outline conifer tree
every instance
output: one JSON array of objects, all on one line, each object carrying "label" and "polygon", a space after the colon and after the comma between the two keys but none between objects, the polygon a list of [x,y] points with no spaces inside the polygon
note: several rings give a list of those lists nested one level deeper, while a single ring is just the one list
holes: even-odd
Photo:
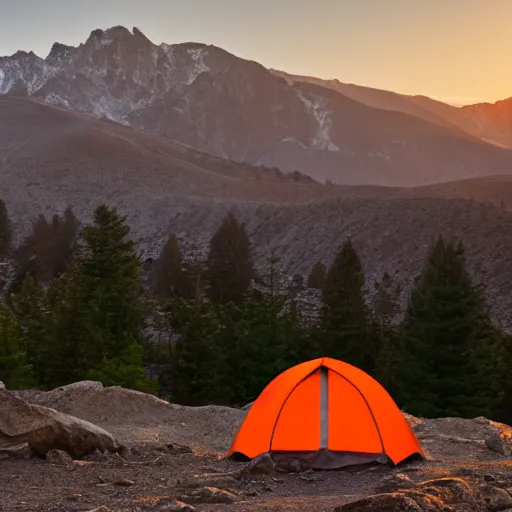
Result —
[{"label": "conifer tree", "polygon": [[498,351],[500,364],[491,369],[493,374],[498,373],[498,383],[501,393],[494,406],[492,413],[489,417],[494,420],[510,425],[512,424],[512,337],[509,333],[501,332],[501,343]]},{"label": "conifer tree", "polygon": [[251,245],[244,226],[238,222],[235,216],[231,211],[224,219],[221,225],[211,240],[207,263],[207,276],[209,284],[209,296],[213,302],[219,304],[231,302],[239,304],[243,301],[254,276],[254,269],[251,252]]},{"label": "conifer tree", "polygon": [[285,310],[285,297],[279,296],[272,297],[268,294],[252,294],[241,307],[232,303],[216,308],[219,323],[222,327],[215,341],[217,352],[217,360],[215,376],[216,403],[228,405],[242,405],[255,399],[267,384],[276,376],[287,368],[300,361],[299,357],[303,350],[302,333],[299,318],[295,309]]},{"label": "conifer tree", "polygon": [[64,272],[70,263],[78,233],[78,222],[69,206],[62,216],[54,215],[50,224],[42,214],[33,225],[32,232],[22,243],[16,252],[17,272],[18,279],[13,288],[18,292],[24,279],[28,276],[39,282],[47,283]]},{"label": "conifer tree", "polygon": [[431,251],[421,274],[412,291],[408,307],[398,340],[397,379],[404,408],[412,414],[428,417],[450,416],[471,417],[482,415],[488,416],[496,405],[499,392],[497,369],[499,365],[500,335],[492,325],[485,302],[482,287],[473,283],[467,271],[462,244],[446,243],[440,236]]},{"label": "conifer tree", "polygon": [[171,349],[169,369],[163,377],[168,385],[171,394],[170,398],[173,402],[188,405],[205,405],[211,402],[216,393],[214,388],[217,356],[214,340],[218,339],[219,325],[216,313],[207,303],[192,303],[179,299],[174,302],[174,313],[171,327],[181,334],[171,345]]},{"label": "conifer tree", "polygon": [[24,281],[19,292],[10,296],[8,301],[16,318],[19,330],[19,339],[20,345],[26,354],[27,360],[38,383],[43,387],[48,387],[55,383],[52,366],[57,363],[55,349],[58,345],[58,341],[55,336],[55,313],[50,304],[47,291],[29,275]]},{"label": "conifer tree", "polygon": [[168,299],[177,297],[188,298],[193,298],[192,283],[188,280],[184,272],[183,265],[182,256],[178,241],[175,235],[171,235],[166,242],[159,259],[156,264],[153,279],[153,287],[155,295],[161,299]]},{"label": "conifer tree", "polygon": [[0,258],[6,257],[11,248],[12,240],[12,225],[4,201],[0,198]]},{"label": "conifer tree", "polygon": [[383,276],[381,280],[375,283],[375,288],[376,292],[373,305],[375,319],[379,326],[379,329],[384,330],[389,328],[399,311],[400,286],[394,285],[393,280],[390,275],[386,272]]},{"label": "conifer tree", "polygon": [[104,358],[109,359],[117,357],[135,342],[140,342],[141,331],[144,325],[144,305],[142,301],[140,274],[141,263],[135,251],[135,244],[129,237],[130,227],[125,223],[126,219],[118,214],[117,209],[101,205],[95,211],[93,224],[85,227],[82,234],[84,242],[77,263],[78,281],[81,295],[86,301],[90,313],[89,320],[94,327],[95,335],[90,344],[91,357],[95,357],[100,361]]},{"label": "conifer tree", "polygon": [[104,354],[101,348],[102,334],[93,321],[97,312],[95,304],[90,299],[77,261],[74,266],[70,267],[64,276],[53,282],[46,292],[47,299],[53,319],[53,342],[48,343],[48,352],[45,367],[51,387],[59,386],[81,380],[90,379],[88,373],[93,371],[105,361]]},{"label": "conifer tree", "polygon": [[51,246],[50,242],[52,239],[50,226],[44,215],[39,215],[38,219],[34,222],[31,234],[26,238],[16,252],[17,272],[18,278],[14,288],[18,291],[27,275],[36,281],[47,282],[53,277],[50,266],[50,258]]},{"label": "conifer tree", "polygon": [[268,382],[275,376],[298,359],[297,355],[302,348],[301,330],[295,308],[287,308],[287,296],[280,288],[281,277],[278,267],[279,257],[273,250],[267,260],[267,273],[257,279],[258,284],[263,290],[262,292],[254,290],[248,294],[243,304],[229,303],[217,306],[216,310],[218,321],[221,326],[214,344],[217,350],[215,379],[216,403],[228,405],[237,405],[244,404],[254,399]]},{"label": "conifer tree", "polygon": [[[140,343],[144,314],[139,275],[140,262],[136,254],[133,241],[128,239],[129,229],[115,209],[100,206],[95,211],[93,224],[84,229],[82,243],[78,246],[74,261],[63,276],[51,284],[37,300],[33,299],[20,303],[19,307],[36,309],[37,301],[45,306],[39,308],[38,324],[25,331],[31,336],[30,346],[36,346],[38,340],[43,340],[32,355],[35,361],[35,371],[41,378],[42,385],[51,386],[67,384],[73,381],[94,378],[110,384],[116,383],[139,389],[147,390],[150,386],[145,378]],[[22,292],[21,296],[30,297],[35,295]]]},{"label": "conifer tree", "polygon": [[369,317],[363,294],[365,279],[362,265],[350,239],[346,239],[329,269],[323,293],[323,306],[319,330],[316,335],[320,337],[318,342],[325,355],[340,359],[356,366],[368,372],[373,372],[377,348],[375,341],[371,335],[369,323]]},{"label": "conifer tree", "polygon": [[314,289],[323,290],[325,285],[326,277],[326,268],[324,264],[319,261],[314,265],[308,278],[308,287]]},{"label": "conifer tree", "polygon": [[397,326],[393,323],[399,311],[399,305],[400,287],[394,284],[390,275],[386,272],[380,281],[374,283],[376,292],[373,303],[372,329],[376,340],[378,340],[378,354],[376,363],[375,376],[393,397],[396,401],[400,401],[400,396],[396,381],[396,369],[400,359],[400,353],[397,346]]},{"label": "conifer tree", "polygon": [[53,236],[53,242],[54,250],[52,270],[52,277],[57,277],[67,270],[71,262],[74,249],[78,237],[79,223],[70,206],[64,212],[62,217],[57,217],[54,223]]},{"label": "conifer tree", "polygon": [[21,333],[20,326],[12,310],[5,304],[0,304],[0,375],[4,383],[8,389],[21,389],[36,385],[37,383],[32,373],[32,368],[28,361],[26,351],[22,345],[21,340]]}]

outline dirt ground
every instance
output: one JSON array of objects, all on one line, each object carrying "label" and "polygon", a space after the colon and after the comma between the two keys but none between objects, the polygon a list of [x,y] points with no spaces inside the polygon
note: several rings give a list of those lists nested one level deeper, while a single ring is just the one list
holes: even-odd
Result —
[{"label": "dirt ground", "polygon": [[[116,512],[158,509],[161,505],[180,498],[183,493],[177,490],[178,481],[183,481],[195,474],[220,471],[233,469],[234,464],[221,462],[212,457],[190,454],[162,456],[156,463],[155,453],[151,450],[143,457],[136,458],[140,465],[131,465],[119,461],[78,463],[73,471],[41,460],[20,460],[11,458],[1,461],[0,485],[2,497],[0,507],[2,511],[35,511],[70,512],[87,511],[103,505]],[[286,474],[275,476],[255,476],[237,486],[235,504],[200,504],[194,505],[198,511],[222,511],[230,508],[242,511],[308,510],[313,506],[319,511],[329,510],[352,499],[369,493],[386,473],[381,470],[372,472],[360,473],[347,472],[304,474]],[[115,485],[123,479],[135,482],[130,486]]]},{"label": "dirt ground", "polygon": [[[222,459],[233,435],[246,413],[242,410],[219,407],[190,408],[172,405],[147,395],[117,388],[105,388],[90,383],[72,386],[47,393],[37,392],[18,393],[27,401],[51,407],[96,423],[110,432],[129,449],[123,456],[97,454],[68,465],[59,465],[30,455],[26,450],[15,455],[0,453],[0,511],[87,512],[102,506],[113,512],[157,511],[172,510],[171,503],[190,493],[186,486],[197,475],[233,471],[242,465]],[[321,471],[287,474],[249,475],[228,485],[211,485],[225,490],[227,503],[192,503],[196,510],[202,512],[238,511],[243,512],[297,510],[333,511],[336,507],[397,486],[402,482],[414,482],[455,475],[481,479],[487,474],[512,474],[511,452],[496,453],[487,446],[486,439],[491,431],[497,431],[505,438],[510,435],[508,427],[492,423],[484,419],[466,420],[455,418],[424,420],[408,417],[431,460],[409,463],[401,467],[363,466],[337,471]],[[176,445],[191,447],[191,453],[177,453]]]}]

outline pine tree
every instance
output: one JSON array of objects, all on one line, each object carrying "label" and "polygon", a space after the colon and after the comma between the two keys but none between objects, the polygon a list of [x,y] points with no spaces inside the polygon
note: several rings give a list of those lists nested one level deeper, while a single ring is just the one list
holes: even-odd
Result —
[{"label": "pine tree", "polygon": [[134,341],[139,341],[143,326],[144,312],[141,291],[140,260],[136,254],[134,242],[128,238],[130,230],[123,217],[119,215],[116,209],[101,205],[95,211],[93,225],[86,226],[83,231],[84,244],[78,261],[82,292],[89,304],[98,344],[94,349],[99,357],[111,358],[116,357]]},{"label": "pine tree", "polygon": [[168,299],[177,297],[188,298],[192,298],[194,294],[192,288],[192,284],[187,278],[184,272],[183,265],[182,256],[178,241],[175,235],[170,235],[156,264],[153,279],[153,288],[155,295],[161,299]]},{"label": "pine tree", "polygon": [[15,292],[19,290],[24,279],[28,276],[39,282],[46,283],[59,276],[67,269],[71,259],[78,233],[78,222],[69,206],[62,216],[54,215],[50,224],[44,216],[40,215],[34,224],[31,234],[27,237],[16,251],[17,273],[18,277],[14,287]]},{"label": "pine tree", "polygon": [[240,224],[233,213],[229,213],[224,219],[220,227],[211,239],[207,265],[207,276],[209,284],[209,296],[212,301],[219,304],[231,302],[239,304],[243,301],[254,276],[254,269],[252,259],[250,242],[244,226]]},{"label": "pine tree", "polygon": [[387,330],[392,324],[392,323],[399,311],[400,286],[394,284],[390,275],[386,271],[381,280],[375,283],[375,288],[376,292],[373,305],[375,319],[378,324],[380,330]]},{"label": "pine tree", "polygon": [[174,310],[172,326],[181,335],[171,344],[171,349],[169,369],[163,377],[170,390],[170,398],[173,402],[192,406],[205,405],[211,402],[216,393],[214,388],[217,356],[215,349],[215,340],[218,339],[219,325],[216,313],[208,304],[187,302],[180,299],[174,302]]},{"label": "pine tree", "polygon": [[45,367],[48,372],[48,378],[51,383],[51,387],[61,386],[73,382],[88,379],[88,373],[104,362],[103,353],[100,348],[102,334],[94,323],[96,309],[94,303],[90,302],[79,265],[75,263],[62,277],[52,283],[51,287],[47,289],[46,295],[53,318],[54,342],[48,344],[50,354],[46,356],[47,361]]},{"label": "pine tree", "polygon": [[314,265],[308,278],[308,287],[314,289],[323,290],[325,285],[326,277],[326,268],[324,264],[319,261]]},{"label": "pine tree", "polygon": [[157,382],[149,380],[143,364],[143,346],[137,342],[133,342],[127,345],[119,355],[113,358],[105,359],[99,367],[98,367],[87,372],[87,379],[100,381],[106,386],[111,386],[115,385],[156,394],[158,390]]},{"label": "pine tree", "polygon": [[375,376],[393,397],[396,401],[400,401],[399,391],[396,385],[396,370],[400,360],[400,352],[397,346],[397,326],[393,323],[399,311],[399,307],[400,287],[394,284],[390,275],[386,272],[380,281],[375,282],[375,287],[376,293],[374,297],[373,306],[372,327],[375,337],[378,341],[378,354],[376,363]]},{"label": "pine tree", "polygon": [[[42,387],[54,387],[89,378],[97,378],[109,384],[119,384],[138,389],[149,390],[154,389],[145,374],[141,340],[144,323],[145,308],[140,281],[140,262],[135,252],[134,242],[128,239],[129,228],[115,210],[101,205],[95,212],[93,224],[85,228],[71,264],[66,264],[66,271],[45,285],[28,274],[21,286],[20,292],[12,296],[13,309],[20,324],[21,340],[34,373]],[[39,223],[39,234],[47,229],[54,242],[40,251],[40,262],[51,261],[57,264],[50,269],[52,273],[59,265],[58,260],[46,257],[49,252],[63,254],[69,249],[77,227],[76,220],[69,209],[62,219],[55,215],[50,226],[42,217]]]},{"label": "pine tree", "polygon": [[24,280],[28,276],[37,281],[43,282],[47,282],[53,277],[49,262],[50,258],[52,234],[52,229],[44,215],[40,215],[33,225],[32,232],[23,242],[16,252],[17,274],[17,280],[15,284],[15,290],[19,290]]},{"label": "pine tree", "polygon": [[502,332],[501,335],[501,342],[498,348],[498,358],[500,364],[491,369],[492,374],[498,372],[498,384],[501,391],[501,394],[496,403],[489,418],[509,425],[512,424],[512,335]]},{"label": "pine tree", "polygon": [[8,303],[11,307],[19,329],[19,340],[20,346],[26,355],[28,363],[31,367],[34,376],[41,387],[50,387],[55,383],[53,371],[56,363],[56,348],[58,344],[58,340],[55,335],[55,313],[50,304],[48,293],[41,284],[37,282],[29,275],[24,281],[19,292],[8,297]]},{"label": "pine tree", "polygon": [[286,369],[300,361],[299,355],[303,349],[302,338],[302,330],[295,309],[285,310],[285,297],[279,296],[272,297],[268,294],[252,294],[241,307],[231,303],[216,309],[221,328],[215,341],[217,352],[217,359],[215,377],[216,403],[227,405],[241,405],[253,400],[274,377]]},{"label": "pine tree", "polygon": [[497,401],[499,391],[497,371],[501,339],[491,322],[481,286],[473,284],[466,267],[463,244],[445,243],[441,236],[432,249],[419,279],[412,290],[409,304],[397,343],[398,360],[396,380],[399,386],[404,408],[412,414],[428,417],[450,416],[471,417],[490,414]]},{"label": "pine tree", "polygon": [[377,349],[376,343],[371,334],[369,322],[369,317],[363,294],[365,279],[361,263],[350,239],[347,239],[336,256],[329,269],[323,293],[323,306],[319,329],[315,335],[319,337],[318,344],[323,350],[325,355],[340,359],[356,366],[368,372],[372,372],[374,368]]},{"label": "pine tree", "polygon": [[11,248],[12,240],[12,225],[4,201],[0,199],[0,258],[4,258],[9,252]]},{"label": "pine tree", "polygon": [[22,389],[28,387],[35,386],[37,383],[32,373],[32,368],[28,361],[27,354],[21,342],[21,333],[20,326],[12,310],[5,304],[0,304],[0,376],[8,389]]},{"label": "pine tree", "polygon": [[74,249],[78,237],[79,223],[71,208],[69,206],[61,217],[57,217],[54,222],[53,237],[54,238],[53,245],[54,249],[52,271],[53,277],[57,277],[67,270],[71,262]]}]

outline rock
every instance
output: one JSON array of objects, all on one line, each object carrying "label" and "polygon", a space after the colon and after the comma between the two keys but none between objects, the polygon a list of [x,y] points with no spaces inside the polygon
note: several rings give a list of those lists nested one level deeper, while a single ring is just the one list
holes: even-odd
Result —
[{"label": "rock", "polygon": [[300,475],[299,478],[304,481],[309,482],[313,482],[318,481],[318,478],[317,478],[313,476],[304,475]]},{"label": "rock", "polygon": [[0,390],[5,390],[6,388],[5,384],[1,381],[0,382]]},{"label": "rock", "polygon": [[240,492],[240,495],[246,497],[255,497],[259,496],[259,495],[258,491],[254,490],[245,490]]},{"label": "rock", "polygon": [[127,479],[120,479],[116,481],[115,481],[114,485],[121,486],[126,486],[124,487],[132,486],[136,483],[135,482],[131,480]]},{"label": "rock", "polygon": [[458,477],[472,477],[479,476],[480,472],[476,470],[475,469],[462,467],[463,468],[458,468],[453,471],[452,475]]},{"label": "rock", "polygon": [[186,502],[193,503],[218,504],[229,504],[235,502],[235,495],[231,492],[213,487],[204,487],[202,488],[196,489],[188,495],[182,496],[182,500]]},{"label": "rock", "polygon": [[46,407],[28,403],[6,391],[0,391],[0,449],[17,449],[27,445],[38,455],[45,456],[47,452],[55,448],[62,449],[74,458],[80,458],[96,450],[118,452],[119,446],[111,434],[91,423],[56,411]]},{"label": "rock", "polygon": [[427,509],[423,508],[413,499],[407,496],[395,494],[379,494],[381,495],[372,496],[335,508],[333,512],[396,512],[400,511],[415,512],[422,512],[438,510],[441,509]]},{"label": "rock", "polygon": [[243,469],[242,471],[247,474],[271,474],[275,472],[275,465],[270,455],[268,454],[262,454],[249,462]]},{"label": "rock", "polygon": [[87,512],[111,512],[111,511],[108,507],[104,506],[101,506],[96,508],[88,510]]},{"label": "rock", "polygon": [[73,460],[71,456],[65,451],[56,449],[51,449],[46,454],[46,459],[49,463],[60,466],[69,467],[73,466]]},{"label": "rock", "polygon": [[108,452],[102,452],[99,450],[94,450],[93,452],[83,457],[83,459],[87,461],[98,462],[104,462],[109,461],[109,457]]},{"label": "rock", "polygon": [[483,499],[489,511],[502,511],[508,508],[512,508],[512,498],[506,490],[495,487],[488,485],[484,485],[478,489],[478,493],[477,494],[479,498]]},{"label": "rock", "polygon": [[413,484],[411,478],[407,475],[403,473],[395,473],[397,474],[392,474],[385,477],[384,476],[382,484],[379,488],[379,492],[383,493],[386,492],[393,491],[404,488],[410,488]]},{"label": "rock", "polygon": [[181,501],[173,501],[173,502],[160,505],[155,509],[158,512],[194,512],[197,510],[192,506],[187,504]]},{"label": "rock", "polygon": [[118,452],[117,452],[122,458],[126,459],[130,457],[131,453],[131,449],[127,446],[122,445],[121,447],[120,445]]},{"label": "rock", "polygon": [[495,432],[490,433],[488,437],[485,440],[485,444],[488,449],[498,454],[505,455],[505,450],[500,433],[497,431],[493,431]]},{"label": "rock", "polygon": [[31,460],[34,456],[34,454],[29,446],[25,444],[26,445],[19,446],[12,448],[7,447],[9,446],[2,446],[0,441],[0,454],[3,450],[7,451],[6,456],[18,459]]},{"label": "rock", "polygon": [[458,478],[441,478],[423,482],[418,485],[408,489],[401,489],[394,492],[370,496],[342,506],[335,508],[333,512],[392,512],[402,510],[410,512],[438,512],[442,511],[465,512],[472,512],[479,509],[477,500],[467,482]]},{"label": "rock", "polygon": [[195,475],[191,478],[182,481],[178,479],[177,485],[177,489],[183,491],[187,491],[190,489],[195,489],[203,487],[218,486],[229,487],[233,484],[237,483],[241,477],[239,472],[234,472],[230,473],[214,473],[199,475]]},{"label": "rock", "polygon": [[168,452],[174,455],[184,454],[188,454],[193,453],[193,451],[190,447],[182,445],[176,444],[167,444],[166,447]]}]

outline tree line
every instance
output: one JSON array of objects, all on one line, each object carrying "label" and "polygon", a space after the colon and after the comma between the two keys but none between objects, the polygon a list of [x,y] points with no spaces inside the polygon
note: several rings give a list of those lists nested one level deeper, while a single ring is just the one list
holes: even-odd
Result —
[{"label": "tree line", "polygon": [[[341,359],[368,372],[386,387],[400,407],[412,414],[427,417],[454,416],[467,417],[484,416],[511,423],[509,408],[512,386],[512,338],[492,324],[482,285],[475,283],[468,271],[462,242],[439,237],[434,243],[408,296],[401,322],[394,321],[400,308],[400,290],[387,273],[376,283],[373,301],[369,304],[364,295],[366,280],[360,258],[349,237],[342,243],[329,267],[317,262],[308,276],[307,286],[320,290],[322,302],[317,321],[305,322],[293,290],[284,292],[278,287],[277,256],[271,254],[266,272],[256,271],[250,237],[234,214],[228,213],[211,239],[206,261],[185,262],[176,236],[170,235],[152,269],[148,287],[143,287],[143,266],[125,218],[114,208],[99,205],[90,224],[81,227],[70,208],[48,221],[42,216],[34,223],[32,231],[16,248],[12,246],[13,234],[6,207],[0,200],[0,257],[13,259],[17,273],[0,305],[0,378],[10,389],[37,386],[46,389],[85,379],[100,380],[106,385],[119,385],[162,395],[173,402],[191,405],[217,404],[240,405],[254,400],[268,382],[280,372],[297,363],[317,357],[327,356]],[[151,377],[146,368],[155,363],[164,368],[157,377]]]}]

